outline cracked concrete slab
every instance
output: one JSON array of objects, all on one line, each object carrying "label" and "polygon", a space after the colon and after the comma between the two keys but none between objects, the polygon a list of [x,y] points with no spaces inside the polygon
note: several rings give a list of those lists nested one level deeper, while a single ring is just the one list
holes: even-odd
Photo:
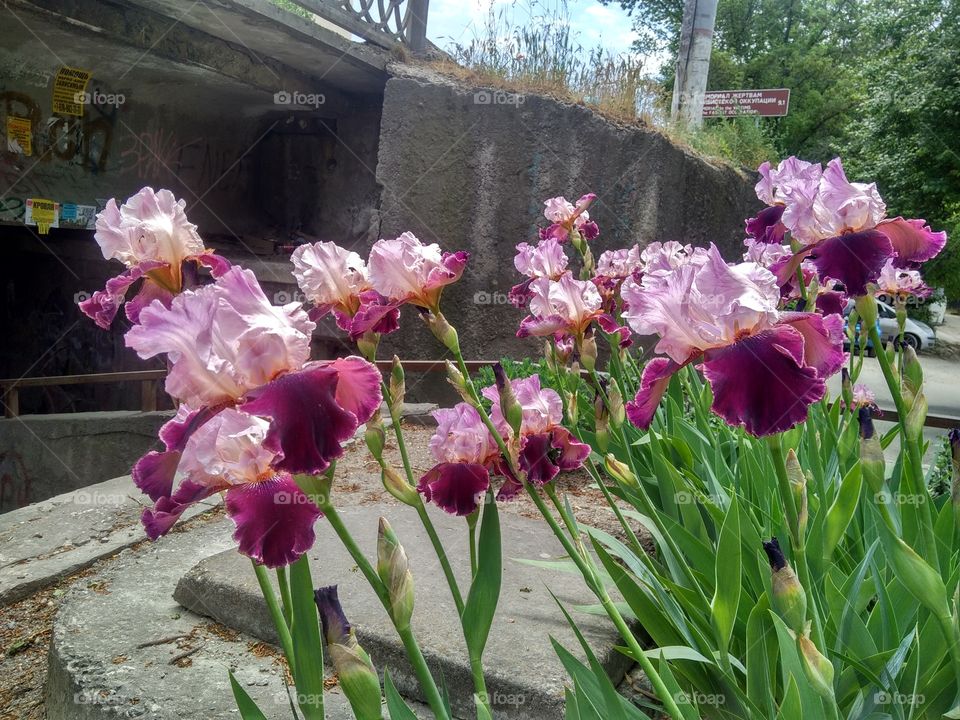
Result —
[{"label": "cracked concrete slab", "polygon": [[[557,560],[564,552],[544,522],[505,513],[501,514],[504,559],[502,592],[484,661],[489,689],[497,718],[538,719],[562,717],[566,675],[550,643],[550,635],[579,655],[579,646],[550,592],[567,608],[597,602],[578,576],[562,574],[552,569],[523,564],[516,559]],[[456,610],[433,550],[412,508],[366,504],[342,509],[343,520],[368,558],[375,559],[378,517],[387,515],[410,560],[416,591],[413,626],[429,666],[445,681],[455,714],[462,718],[474,717],[473,686]],[[310,556],[316,586],[337,584],[344,610],[379,671],[388,668],[400,692],[423,700],[401,644],[378,599],[328,525],[321,519],[316,526],[317,540]],[[175,598],[189,609],[272,643],[277,639],[258,586],[246,559],[230,551],[201,560],[177,585]],[[631,663],[614,648],[620,638],[606,617],[574,612],[575,620],[616,684]],[[466,521],[436,511],[433,518],[466,595],[469,571]]]}]

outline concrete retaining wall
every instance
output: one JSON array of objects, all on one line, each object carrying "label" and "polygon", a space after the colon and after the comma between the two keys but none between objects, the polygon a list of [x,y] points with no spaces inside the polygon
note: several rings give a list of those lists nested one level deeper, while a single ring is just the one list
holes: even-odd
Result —
[{"label": "concrete retaining wall", "polygon": [[[710,164],[651,130],[611,122],[585,107],[533,95],[509,98],[453,82],[427,70],[394,65],[384,95],[377,177],[383,188],[381,203],[381,237],[393,237],[408,229],[426,242],[438,242],[445,250],[468,249],[472,256],[463,280],[444,295],[449,317],[456,319],[466,355],[477,358],[533,351],[533,343],[512,338],[522,314],[506,302],[506,291],[520,279],[513,267],[514,246],[521,241],[536,242],[536,226],[544,224],[542,200],[562,194],[572,200],[591,190],[599,196],[590,212],[601,228],[601,237],[594,244],[597,257],[602,250],[658,240],[676,240],[698,244],[716,242],[731,260],[742,253],[743,221],[756,207],[752,178],[729,167]],[[438,345],[411,315],[387,345],[408,357],[437,357]]]},{"label": "concrete retaining wall", "polygon": [[[10,419],[0,419],[0,513],[115,477],[128,474],[135,461],[156,444],[159,427],[173,415],[169,412],[93,412],[83,413],[26,416]],[[138,492],[131,485],[131,494]]]}]

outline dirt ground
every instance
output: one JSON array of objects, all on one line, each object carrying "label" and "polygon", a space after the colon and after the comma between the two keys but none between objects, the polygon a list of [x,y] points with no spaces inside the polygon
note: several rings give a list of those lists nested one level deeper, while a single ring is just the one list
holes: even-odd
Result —
[{"label": "dirt ground", "polygon": [[[112,561],[108,557],[85,570],[19,602],[0,608],[0,720],[41,720],[45,719],[44,700],[48,645],[53,622],[60,602],[74,583],[91,582],[99,567]],[[348,449],[338,464],[333,496],[338,504],[347,505],[374,503],[398,504],[381,486],[379,467],[361,442]],[[590,487],[591,481],[585,472],[567,474],[558,481],[559,495],[567,495],[579,522],[597,527],[618,536],[623,534],[599,490]],[[428,449],[428,442],[434,428],[405,424],[405,434],[412,467],[417,478],[434,464]],[[539,514],[530,499],[522,495],[518,499],[501,505],[502,511],[537,519]],[[206,522],[223,512],[218,509],[185,523],[178,531],[188,531],[194,524]],[[385,451],[390,461],[398,468],[402,468],[399,452],[391,439]]]}]

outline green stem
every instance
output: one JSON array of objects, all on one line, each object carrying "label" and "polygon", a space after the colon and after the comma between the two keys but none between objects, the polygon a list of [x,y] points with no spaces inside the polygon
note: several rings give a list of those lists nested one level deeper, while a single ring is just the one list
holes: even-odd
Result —
[{"label": "green stem", "polygon": [[908,411],[898,382],[886,353],[882,348],[879,333],[875,325],[869,331],[872,342],[877,349],[877,358],[896,407],[901,434],[901,450],[905,445],[909,460],[912,491],[921,501],[923,512],[923,520],[921,527],[924,543],[931,565],[935,568],[939,568],[938,550],[934,532],[931,502],[924,481],[922,467],[922,459],[918,444],[908,435],[906,422]]},{"label": "green stem", "polygon": [[[413,506],[417,513],[437,556],[459,615],[463,612],[464,602],[447,554],[434,525],[422,501],[418,496],[417,503]],[[388,400],[387,406],[390,414],[393,432],[396,439],[408,483],[412,486],[416,486],[402,428],[399,413]],[[381,389],[385,398],[389,398],[389,386],[381,379]]]},{"label": "green stem", "polygon": [[684,720],[673,694],[669,690],[638,642],[618,609],[611,599],[602,582],[598,582],[588,555],[586,559],[579,554],[542,499],[528,482],[523,485],[536,506],[549,525],[569,556],[577,566],[591,590],[596,596],[635,658],[638,662],[673,720]]},{"label": "green stem", "polygon": [[475,511],[466,517],[468,528],[469,554],[471,573],[471,579],[476,577],[478,565],[476,529],[478,518],[478,512]]},{"label": "green stem", "polygon": [[[388,591],[373,567],[358,546],[335,509],[329,502],[317,503],[333,529],[377,595],[392,621],[391,603]],[[394,624],[405,649],[408,658],[416,674],[427,702],[438,720],[451,720],[444,702],[424,657],[409,625],[401,627]]]},{"label": "green stem", "polygon": [[291,672],[295,669],[293,644],[289,625],[278,603],[269,579],[267,569],[256,561],[252,561],[255,573],[269,612],[278,634],[279,640]]},{"label": "green stem", "polygon": [[283,615],[289,628],[292,622],[292,608],[287,570],[286,566],[281,566],[276,569],[276,574],[281,596]]}]

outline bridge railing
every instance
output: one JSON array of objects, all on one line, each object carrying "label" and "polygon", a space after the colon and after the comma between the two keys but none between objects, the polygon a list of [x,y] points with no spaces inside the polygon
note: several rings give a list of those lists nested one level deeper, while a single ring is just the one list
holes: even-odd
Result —
[{"label": "bridge railing", "polygon": [[369,42],[391,50],[399,46],[404,46],[414,51],[421,51],[427,47],[426,30],[429,0],[290,0],[296,5],[332,23]]}]

